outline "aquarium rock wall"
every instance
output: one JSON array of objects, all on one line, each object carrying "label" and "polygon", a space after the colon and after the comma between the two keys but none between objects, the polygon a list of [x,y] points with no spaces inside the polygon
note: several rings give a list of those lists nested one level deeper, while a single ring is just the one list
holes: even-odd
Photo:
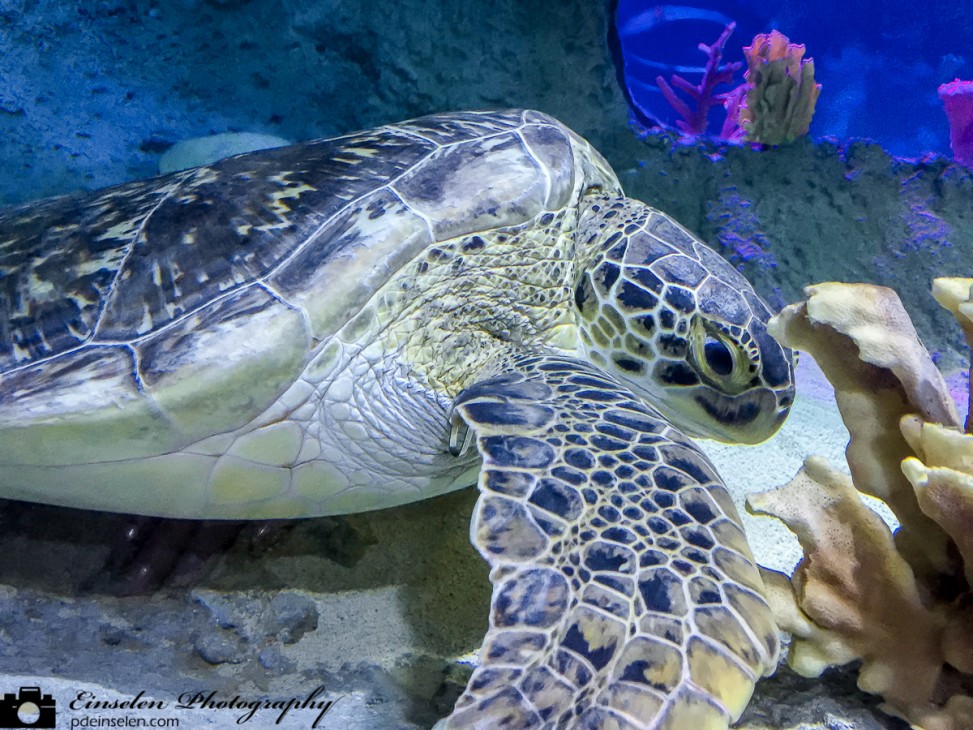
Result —
[{"label": "aquarium rock wall", "polygon": [[371,2],[286,0],[138,2],[111,0],[80,4],[0,0],[0,169],[0,203],[10,203],[149,176],[157,171],[159,155],[178,140],[231,131],[261,132],[295,140],[330,136],[438,111],[513,106],[535,107],[552,113],[604,148],[611,145],[616,134],[626,135],[626,102],[615,80],[614,64],[604,49],[610,16],[599,3],[502,0],[463,2]]},{"label": "aquarium rock wall", "polygon": [[627,192],[669,212],[736,264],[776,307],[802,298],[802,287],[821,281],[868,282],[896,288],[924,342],[948,371],[965,361],[962,333],[954,321],[936,304],[929,292],[934,276],[968,275],[973,269],[973,180],[970,170],[939,156],[913,162],[892,158],[879,146],[868,142],[801,139],[790,145],[766,150],[701,141],[688,145],[677,144],[672,135],[652,134],[644,138],[637,167],[620,169]]}]

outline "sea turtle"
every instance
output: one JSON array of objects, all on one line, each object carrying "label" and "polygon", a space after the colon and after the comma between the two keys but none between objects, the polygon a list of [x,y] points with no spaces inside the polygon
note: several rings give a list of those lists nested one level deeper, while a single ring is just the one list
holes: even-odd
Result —
[{"label": "sea turtle", "polygon": [[0,496],[104,510],[189,518],[295,517],[371,510],[430,497],[478,481],[480,491],[470,539],[492,567],[490,626],[470,683],[445,727],[715,728],[740,715],[757,678],[775,666],[777,632],[733,504],[712,465],[684,433],[745,442],[762,441],[780,426],[793,399],[792,356],[767,334],[768,308],[736,270],[666,215],[624,195],[610,166],[586,141],[544,113],[518,110],[440,114],[331,139],[240,155],[203,167],[98,191],[14,207],[0,218]]}]

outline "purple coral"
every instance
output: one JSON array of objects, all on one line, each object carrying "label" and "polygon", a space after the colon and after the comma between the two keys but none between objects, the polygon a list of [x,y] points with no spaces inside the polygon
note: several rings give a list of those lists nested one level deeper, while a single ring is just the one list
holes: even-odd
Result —
[{"label": "purple coral", "polygon": [[950,129],[950,144],[956,161],[968,167],[973,167],[973,81],[966,81],[957,79],[952,82],[944,84],[938,87],[938,95],[944,106]]},{"label": "purple coral", "polygon": [[[681,76],[674,73],[671,77],[671,85],[661,76],[656,77],[656,82],[667,101],[682,118],[676,121],[676,126],[686,136],[693,137],[701,135],[706,131],[709,111],[711,107],[723,104],[725,96],[714,93],[716,86],[733,83],[733,76],[743,65],[739,62],[733,62],[720,66],[724,47],[736,24],[731,22],[712,45],[699,44],[698,48],[706,54],[708,58],[701,82],[695,86]],[[673,87],[685,93],[695,104],[695,109],[677,96]]]}]

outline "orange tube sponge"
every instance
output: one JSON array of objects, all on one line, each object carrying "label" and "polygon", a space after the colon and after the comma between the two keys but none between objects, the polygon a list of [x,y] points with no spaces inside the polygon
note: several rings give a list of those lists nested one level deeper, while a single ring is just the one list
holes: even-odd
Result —
[{"label": "orange tube sponge", "polygon": [[814,80],[814,64],[812,59],[803,60],[805,45],[791,43],[787,37],[775,30],[768,34],[760,34],[755,37],[751,46],[743,47],[747,62],[745,101],[739,107],[739,122],[747,140],[772,145],[787,143],[807,133],[821,88]]}]

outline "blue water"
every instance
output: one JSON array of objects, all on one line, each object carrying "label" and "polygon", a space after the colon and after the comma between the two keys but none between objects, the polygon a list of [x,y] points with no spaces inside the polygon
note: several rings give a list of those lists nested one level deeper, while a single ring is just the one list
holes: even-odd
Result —
[{"label": "blue water", "polygon": [[[671,126],[677,117],[659,91],[654,78],[677,73],[698,84],[706,57],[696,47],[700,43],[712,44],[729,21],[738,24],[726,47],[725,61],[743,61],[742,46],[750,44],[754,35],[776,29],[807,48],[806,57],[814,58],[816,79],[823,87],[810,131],[813,137],[864,138],[880,142],[891,154],[914,158],[930,151],[949,155],[948,127],[936,87],[955,78],[973,79],[973,0],[908,2],[885,0],[745,1],[710,2],[699,0],[666,6],[641,0],[617,0],[616,23],[624,79],[634,110],[643,123],[661,122]],[[717,133],[724,117],[722,108],[711,110],[710,130]]]}]

